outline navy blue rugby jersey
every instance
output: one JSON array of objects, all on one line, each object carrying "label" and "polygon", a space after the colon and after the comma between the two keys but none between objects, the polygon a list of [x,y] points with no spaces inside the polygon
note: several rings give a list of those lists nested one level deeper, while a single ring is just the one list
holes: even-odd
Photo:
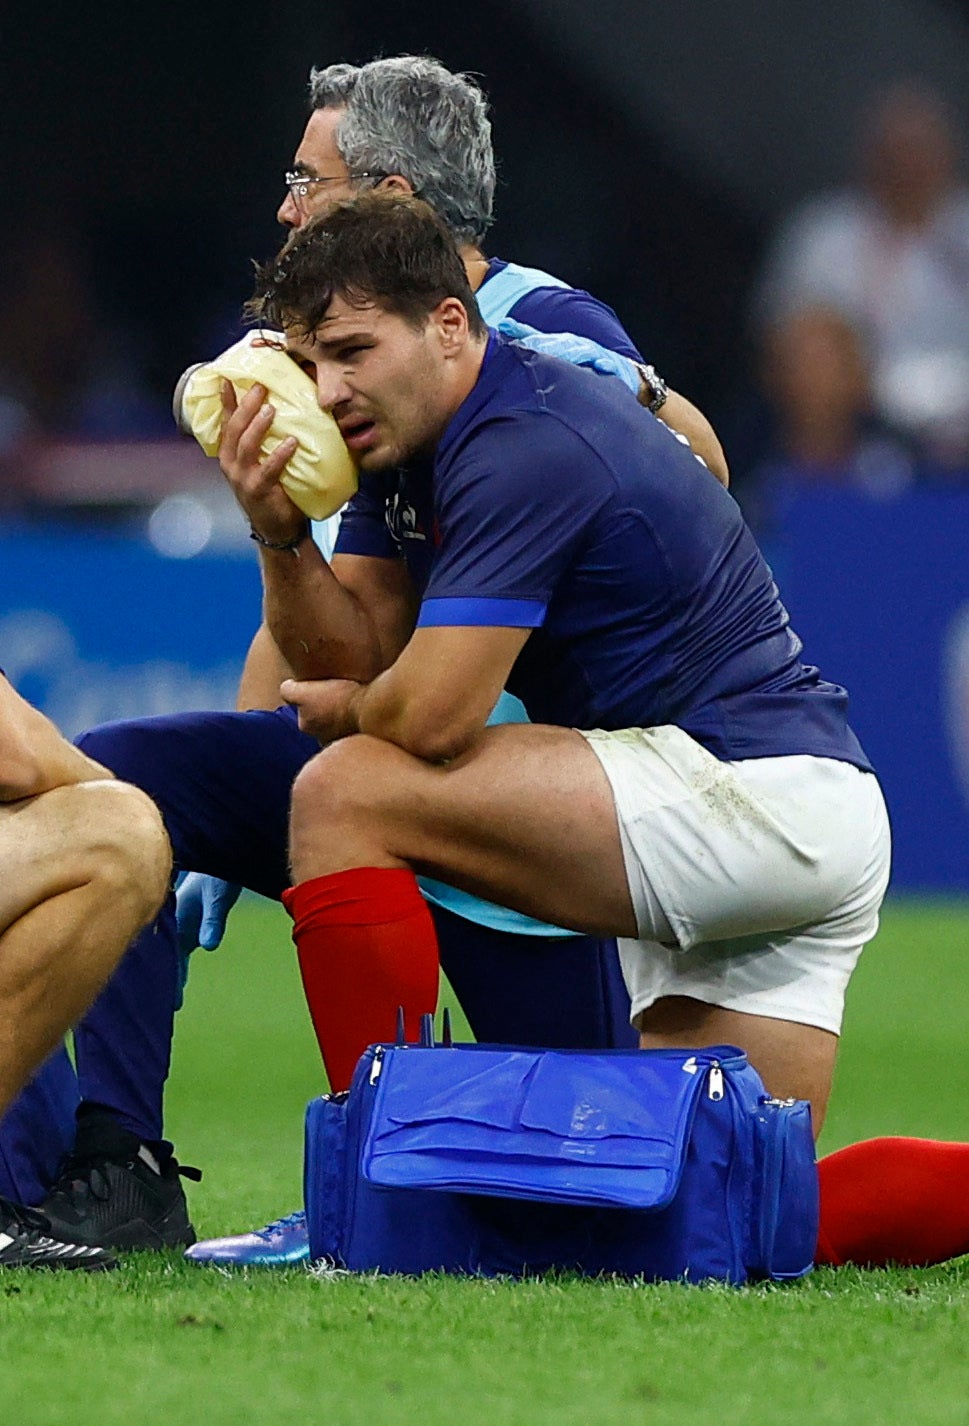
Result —
[{"label": "navy blue rugby jersey", "polygon": [[699,461],[616,380],[595,375],[491,335],[478,383],[447,426],[432,465],[366,477],[343,517],[338,552],[403,557],[422,599],[418,626],[500,626],[532,629],[506,685],[522,701],[532,721],[588,729],[678,725],[722,760],[803,753],[831,757],[871,769],[846,720],[847,693],[805,664],[771,574],[731,496]]}]

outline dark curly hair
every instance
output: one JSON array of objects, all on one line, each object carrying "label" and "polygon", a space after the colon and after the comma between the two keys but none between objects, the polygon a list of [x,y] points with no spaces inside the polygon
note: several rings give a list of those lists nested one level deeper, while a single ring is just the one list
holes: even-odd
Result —
[{"label": "dark curly hair", "polygon": [[275,259],[256,267],[256,288],[245,309],[248,320],[259,325],[311,335],[319,328],[335,295],[339,294],[352,305],[376,303],[420,329],[437,306],[448,296],[459,299],[467,311],[471,333],[480,338],[487,332],[449,228],[426,203],[405,193],[367,192],[294,230]]}]

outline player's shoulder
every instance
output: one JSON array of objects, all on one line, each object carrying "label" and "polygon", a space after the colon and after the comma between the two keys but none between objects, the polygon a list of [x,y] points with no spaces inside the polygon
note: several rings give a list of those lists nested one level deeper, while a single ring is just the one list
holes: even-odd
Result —
[{"label": "player's shoulder", "polygon": [[576,367],[551,358],[495,333],[491,333],[476,384],[453,419],[443,442],[446,448],[459,436],[464,437],[497,425],[510,439],[512,431],[523,424],[527,426],[536,415],[552,413],[567,400],[567,391],[585,380],[596,380]]},{"label": "player's shoulder", "polygon": [[[602,378],[514,344],[496,343],[471,405],[456,428],[453,423],[439,452],[437,471],[439,493],[485,474],[504,483],[559,484],[564,469],[590,477],[596,471],[607,474],[599,441],[586,429],[590,421],[604,430],[609,427],[610,394]],[[624,387],[619,389],[626,402],[637,411]]]}]

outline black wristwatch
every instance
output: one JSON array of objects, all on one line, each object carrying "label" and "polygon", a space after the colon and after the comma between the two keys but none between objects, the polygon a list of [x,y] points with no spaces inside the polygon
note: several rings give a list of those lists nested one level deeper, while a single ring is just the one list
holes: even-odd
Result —
[{"label": "black wristwatch", "polygon": [[653,414],[657,414],[666,403],[669,393],[668,385],[656,371],[652,364],[635,363],[648,398],[643,403]]}]

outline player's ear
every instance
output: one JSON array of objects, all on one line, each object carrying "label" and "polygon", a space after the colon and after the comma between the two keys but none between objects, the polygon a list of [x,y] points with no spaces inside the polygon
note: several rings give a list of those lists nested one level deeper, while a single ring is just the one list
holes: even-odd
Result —
[{"label": "player's ear", "polygon": [[446,355],[458,353],[467,343],[469,331],[468,315],[463,303],[457,297],[445,297],[431,315],[431,320],[435,325],[439,333],[443,349]]}]

